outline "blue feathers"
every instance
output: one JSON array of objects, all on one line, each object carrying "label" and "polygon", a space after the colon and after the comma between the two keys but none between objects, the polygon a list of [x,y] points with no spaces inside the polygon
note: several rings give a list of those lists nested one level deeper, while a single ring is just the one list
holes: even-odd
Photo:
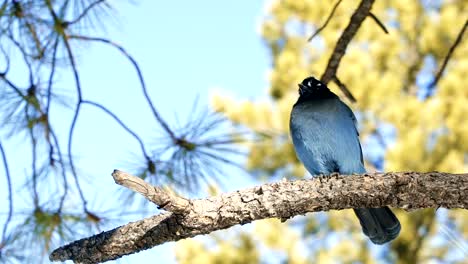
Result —
[{"label": "blue feathers", "polygon": [[[299,98],[292,110],[290,121],[290,132],[297,156],[312,175],[337,173],[346,174],[361,173],[365,172],[358,132],[356,128],[356,119],[350,108],[345,104],[321,82],[313,77],[309,77],[299,84]],[[365,233],[374,244],[383,244],[395,238],[400,230],[400,223],[388,207],[371,209],[359,209],[355,210]]]}]

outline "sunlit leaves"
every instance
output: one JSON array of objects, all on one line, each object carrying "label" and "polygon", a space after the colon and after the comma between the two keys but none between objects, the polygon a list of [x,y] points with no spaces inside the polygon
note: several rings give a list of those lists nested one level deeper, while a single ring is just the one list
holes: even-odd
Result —
[{"label": "sunlit leaves", "polygon": [[[230,263],[234,264],[253,263],[259,263],[259,253],[253,239],[246,234],[241,233],[231,241],[227,241],[216,237],[216,235],[212,236],[212,241],[208,241],[213,243],[201,243],[195,240],[184,240],[177,242],[176,259],[180,264],[201,263]],[[238,254],[238,252],[242,252],[242,254]]]},{"label": "sunlit leaves", "polygon": [[[360,115],[361,139],[376,134],[376,127],[383,123],[395,130],[395,138],[386,140],[384,148],[384,169],[400,171],[437,171],[460,172],[468,169],[468,89],[466,89],[468,61],[468,42],[463,40],[451,58],[443,76],[433,92],[428,90],[428,85],[465,20],[468,7],[465,1],[436,2],[424,1],[376,1],[371,11],[389,28],[389,34],[383,34],[380,28],[370,19],[366,20],[351,43],[338,69],[338,75],[358,100],[352,107]],[[305,170],[290,169],[302,167],[289,147],[288,126],[289,111],[297,96],[297,83],[309,75],[320,76],[325,69],[330,53],[357,3],[343,0],[329,24],[311,43],[304,42],[309,35],[322,24],[335,1],[273,1],[267,5],[265,17],[260,32],[271,52],[272,66],[268,73],[270,83],[269,94],[272,102],[267,104],[262,100],[236,102],[230,98],[215,97],[212,104],[225,112],[231,120],[244,125],[263,136],[265,140],[251,145],[247,167],[265,177],[279,175],[286,176],[292,171],[295,177],[305,176]],[[406,263],[444,257],[453,247],[447,243],[434,247],[430,241],[441,233],[436,233],[434,211],[426,210],[415,214],[397,213],[401,220],[403,228],[401,236],[392,247],[392,254],[385,257],[387,261]],[[372,263],[373,257],[369,253],[366,243],[362,243],[360,254],[347,254],[355,245],[346,240],[331,249],[326,247],[315,255],[315,262],[353,262],[357,258],[366,263]],[[341,212],[332,212],[328,222],[330,230],[361,233],[353,216]],[[279,227],[272,224],[267,229],[274,236]],[[457,219],[465,219],[466,211],[457,211]],[[458,230],[467,229],[460,220],[456,220]],[[331,84],[330,89],[337,91],[335,85]],[[368,146],[362,145],[365,153]]]}]

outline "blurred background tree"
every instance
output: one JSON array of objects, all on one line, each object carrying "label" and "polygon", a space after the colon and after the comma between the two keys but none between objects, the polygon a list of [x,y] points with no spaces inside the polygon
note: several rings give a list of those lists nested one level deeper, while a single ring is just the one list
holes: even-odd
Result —
[{"label": "blurred background tree", "polygon": [[[437,71],[467,20],[468,1],[375,1],[371,12],[380,19],[388,30],[388,35],[370,18],[366,19],[351,43],[338,69],[338,76],[358,101],[352,106],[357,116],[368,171],[429,171],[466,172],[468,167],[468,90],[465,86],[468,81],[468,41],[462,41],[452,55],[445,71],[437,85],[433,84]],[[222,95],[214,95],[211,102],[215,108],[224,111],[233,122],[243,125],[263,135],[262,141],[247,143],[249,150],[246,167],[261,180],[273,181],[282,177],[302,178],[308,175],[296,158],[289,137],[289,118],[291,107],[297,99],[297,84],[310,75],[319,77],[324,71],[337,40],[358,5],[357,1],[283,1],[269,2],[261,27],[261,35],[273,59],[269,74],[270,86],[267,98],[240,102]],[[397,240],[383,247],[371,245],[361,233],[358,221],[350,210],[311,215],[290,220],[287,226],[275,220],[260,221],[253,224],[252,238],[260,248],[267,248],[266,259],[276,263],[462,263],[468,259],[468,212],[464,210],[437,210],[430,209],[409,213],[395,210],[402,224],[402,232]],[[187,264],[198,253],[213,261],[221,254],[242,256],[246,249],[229,247],[201,250],[211,252],[211,259],[206,256],[207,252],[189,251],[201,245],[191,241],[178,243],[177,252],[192,252],[192,254],[177,254],[178,260]],[[340,3],[327,26],[309,44],[306,39],[320,26],[337,3]],[[333,82],[328,86],[345,99],[343,94]],[[267,258],[271,254],[280,258]]]},{"label": "blurred background tree", "polygon": [[[138,63],[123,47],[107,39],[96,37],[115,11],[107,1],[60,1],[3,0],[0,6],[0,21],[2,57],[0,72],[0,114],[2,120],[0,149],[5,167],[8,197],[8,206],[0,244],[0,260],[26,262],[37,254],[44,255],[57,245],[78,237],[80,233],[94,232],[135,207],[118,205],[118,213],[100,211],[89,201],[87,189],[81,187],[84,175],[75,164],[72,145],[74,132],[83,108],[88,107],[105,114],[136,142],[131,171],[153,183],[169,185],[177,190],[201,194],[208,184],[212,188],[216,183],[216,177],[225,174],[220,168],[237,160],[238,149],[248,151],[245,167],[257,182],[310,177],[295,156],[289,137],[288,126],[290,109],[297,98],[297,83],[309,75],[321,76],[337,40],[358,4],[354,1],[269,1],[261,23],[261,36],[271,56],[268,94],[261,99],[241,102],[221,94],[212,95],[212,109],[225,113],[235,126],[230,125],[217,115],[204,110],[193,111],[187,123],[166,122],[151,99]],[[348,48],[337,74],[358,101],[351,105],[357,116],[368,170],[399,171],[427,171],[466,172],[468,161],[467,90],[468,46],[465,40],[461,42],[451,57],[444,74],[436,85],[432,85],[437,71],[467,18],[468,5],[467,1],[376,1],[371,10],[388,28],[388,35],[370,18],[366,19]],[[400,237],[390,245],[379,247],[370,244],[361,233],[358,222],[350,210],[297,217],[284,223],[274,219],[215,233],[207,237],[177,242],[175,252],[177,261],[183,263],[379,263],[383,262],[408,263],[462,263],[468,256],[468,213],[464,210],[423,210],[411,213],[396,211],[403,227]],[[148,106],[147,114],[139,120],[158,133],[158,138],[150,144],[117,115],[101,102],[88,99],[76,58],[92,43],[101,44],[118,52],[132,67],[138,78],[132,85],[138,85]],[[5,148],[3,143],[14,139],[28,146],[19,164],[30,164],[24,172],[27,183],[14,181],[10,169],[13,150]],[[74,83],[73,89],[61,90],[56,83],[59,75],[70,75]],[[30,209],[18,213],[16,189],[22,189]],[[336,4],[336,10],[325,28],[309,43],[306,39],[323,24]],[[63,123],[61,111],[70,111]],[[330,88],[345,98],[331,82]],[[245,136],[244,130],[255,132]],[[131,203],[134,198],[125,194]],[[19,67],[21,74],[13,72]]]}]

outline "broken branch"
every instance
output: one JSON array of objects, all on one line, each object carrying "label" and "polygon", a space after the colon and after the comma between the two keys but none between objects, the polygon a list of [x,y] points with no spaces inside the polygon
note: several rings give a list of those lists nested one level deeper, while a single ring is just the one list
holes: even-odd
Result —
[{"label": "broken branch", "polygon": [[[468,208],[468,174],[454,174],[434,172],[426,173],[407,172],[393,173],[371,173],[359,175],[337,175],[314,177],[313,179],[272,183],[207,198],[187,200],[187,210],[179,214],[168,212],[130,223],[112,230],[70,243],[53,251],[50,256],[50,261],[62,261],[69,260],[82,263],[97,263],[117,259],[125,255],[132,254],[168,242],[196,236],[266,218],[275,218],[286,219],[311,212],[338,210],[350,208],[368,208],[390,206],[411,210],[423,208]],[[141,190],[147,190],[146,186]]]}]

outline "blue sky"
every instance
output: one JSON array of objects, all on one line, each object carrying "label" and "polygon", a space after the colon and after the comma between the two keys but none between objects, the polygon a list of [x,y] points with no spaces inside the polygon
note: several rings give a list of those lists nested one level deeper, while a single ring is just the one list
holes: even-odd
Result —
[{"label": "blue sky", "polygon": [[[130,4],[126,1],[112,1],[117,16],[110,19],[111,25],[95,36],[108,38],[122,45],[139,62],[152,98],[158,109],[168,122],[172,123],[175,112],[181,117],[189,116],[192,105],[198,95],[201,107],[208,104],[210,94],[215,90],[228,92],[239,98],[254,98],[265,95],[268,84],[266,76],[270,63],[268,51],[263,45],[257,31],[266,2],[262,1],[165,1],[145,0]],[[96,109],[84,105],[79,119],[73,142],[73,151],[87,198],[92,210],[99,211],[123,205],[116,193],[123,189],[114,183],[110,175],[113,169],[132,170],[129,161],[139,155],[138,144],[129,136],[108,116]],[[98,44],[79,45],[78,67],[82,80],[84,98],[100,102],[113,111],[133,129],[139,133],[148,145],[155,142],[161,133],[143,97],[135,71],[127,60],[112,48]],[[29,167],[28,150],[23,138],[12,139],[6,142],[1,138],[7,151],[16,191],[15,204],[22,211],[31,209],[29,199],[23,186],[26,182],[24,175]],[[173,242],[120,259],[122,263],[174,263]],[[72,111],[57,107],[51,111],[51,118],[64,148]],[[225,190],[234,190],[254,184],[249,178],[230,169],[226,175],[230,180]],[[57,86],[61,92],[75,89],[72,75],[63,73],[58,78]],[[4,171],[0,168],[0,199],[7,202],[7,196]],[[111,227],[140,219],[140,214],[114,221]],[[20,67],[12,70],[19,83],[25,82],[24,70]],[[0,203],[0,223],[4,222],[7,203]],[[138,209],[136,204],[129,211]]]},{"label": "blue sky", "polygon": [[[265,92],[267,86],[266,73],[268,66],[268,52],[263,46],[257,29],[264,3],[244,1],[233,3],[220,3],[216,1],[205,1],[201,3],[150,1],[142,1],[135,5],[124,4],[115,6],[119,13],[118,21],[115,26],[107,28],[107,37],[124,46],[138,62],[143,72],[148,89],[155,105],[170,124],[176,113],[180,117],[187,116],[197,96],[201,105],[207,105],[211,92],[218,90],[227,91],[239,98],[253,98]],[[161,133],[143,97],[136,73],[130,63],[114,49],[97,43],[84,48],[79,60],[85,98],[98,101],[117,113],[123,120],[138,131],[142,137],[150,142],[159,137]],[[120,129],[106,115],[87,106],[83,110],[83,114],[80,118],[74,146],[75,152],[86,154],[82,159],[101,159],[110,153],[121,152],[118,156],[121,161],[126,159],[129,150],[135,152],[139,151],[135,142]],[[69,85],[73,85],[69,76],[64,76]],[[109,138],[109,130],[117,134]],[[96,166],[102,167],[100,160],[96,160]],[[88,152],[89,148],[94,148],[93,154]],[[123,138],[129,141],[121,145]],[[98,142],[91,140],[98,137]],[[99,142],[99,147],[93,147]]]},{"label": "blue sky", "polygon": [[[152,98],[156,106],[170,124],[175,114],[185,118],[189,113],[195,98],[199,97],[200,107],[208,104],[210,94],[214,91],[227,91],[239,98],[253,98],[265,93],[267,85],[266,74],[269,63],[268,51],[263,45],[257,30],[265,3],[261,1],[153,1],[146,0],[129,4],[126,0],[113,3],[117,16],[110,19],[111,25],[95,36],[108,38],[122,45],[139,63]],[[129,136],[109,117],[100,111],[89,106],[84,106],[79,118],[73,141],[73,153],[82,178],[86,196],[92,209],[105,209],[109,205],[120,206],[115,194],[121,187],[116,186],[109,174],[116,168],[124,169],[129,166],[128,160],[139,155],[138,144]],[[78,69],[81,76],[84,98],[100,102],[113,111],[132,128],[136,130],[147,143],[154,142],[161,133],[144,100],[135,71],[127,60],[112,48],[97,43],[78,46]],[[22,165],[20,161],[24,161],[27,150],[22,138],[3,142],[9,154],[9,163],[16,187],[25,183],[26,179],[22,178],[28,165]],[[165,263],[174,261],[173,242],[122,259],[122,263],[137,263],[151,261]],[[51,110],[51,119],[64,149],[72,111],[57,107]],[[75,88],[71,73],[62,73],[57,80],[58,92],[65,92]],[[4,171],[0,170],[1,199],[6,202],[5,179]],[[15,205],[27,211],[29,199],[16,196]],[[248,178],[236,179],[228,189],[235,189],[249,183]],[[0,207],[0,223],[4,222],[7,203],[2,203]],[[12,74],[21,82],[23,71],[18,70]],[[125,224],[129,219],[122,219],[121,224]],[[133,221],[141,217],[135,216]]]}]

